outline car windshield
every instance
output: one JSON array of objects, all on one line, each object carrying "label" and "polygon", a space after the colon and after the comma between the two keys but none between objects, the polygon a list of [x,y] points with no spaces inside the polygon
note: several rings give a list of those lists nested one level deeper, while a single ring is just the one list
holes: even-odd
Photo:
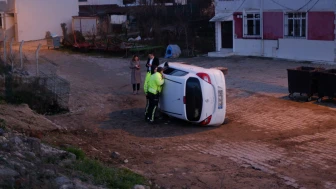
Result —
[{"label": "car windshield", "polygon": [[191,77],[187,80],[186,85],[186,105],[187,119],[190,121],[199,121],[201,116],[202,108],[202,103],[203,101],[202,96],[202,92],[200,83],[199,79],[192,77]]}]

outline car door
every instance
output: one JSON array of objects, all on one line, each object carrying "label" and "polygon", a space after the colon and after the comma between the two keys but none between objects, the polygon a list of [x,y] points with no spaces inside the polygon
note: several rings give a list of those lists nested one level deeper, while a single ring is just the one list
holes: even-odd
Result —
[{"label": "car door", "polygon": [[185,82],[186,80],[184,74],[179,74],[175,73],[175,75],[165,75],[165,81],[160,99],[160,107],[161,111],[171,116],[176,117],[182,119],[186,119],[185,110],[184,98],[185,94]]}]

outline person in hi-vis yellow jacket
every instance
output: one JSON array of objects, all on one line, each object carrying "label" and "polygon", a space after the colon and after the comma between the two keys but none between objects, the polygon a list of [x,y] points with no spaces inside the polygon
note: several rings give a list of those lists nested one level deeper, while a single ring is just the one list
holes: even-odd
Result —
[{"label": "person in hi-vis yellow jacket", "polygon": [[146,72],[146,74],[144,84],[143,86],[144,92],[146,96],[146,100],[145,115],[145,121],[147,121],[148,115],[147,115],[149,103],[148,94],[147,96],[148,92],[148,82],[150,78],[151,74],[151,71],[150,71]]},{"label": "person in hi-vis yellow jacket", "polygon": [[144,91],[145,91],[148,101],[148,106],[146,106],[146,110],[145,115],[146,120],[152,123],[154,122],[155,114],[158,106],[159,98],[160,94],[162,90],[162,85],[164,84],[163,69],[162,67],[158,67],[154,73],[147,78],[147,74],[146,76],[146,80],[148,80],[147,82],[145,81]]}]

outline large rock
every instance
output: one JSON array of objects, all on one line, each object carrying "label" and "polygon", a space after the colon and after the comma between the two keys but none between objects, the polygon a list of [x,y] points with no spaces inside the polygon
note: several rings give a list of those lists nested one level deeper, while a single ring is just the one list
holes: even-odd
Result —
[{"label": "large rock", "polygon": [[27,137],[27,142],[29,146],[30,151],[34,153],[38,156],[41,154],[41,144],[39,139],[35,138],[33,138],[29,137],[28,139]]},{"label": "large rock", "polygon": [[11,138],[10,141],[10,145],[14,148],[18,148],[22,146],[23,144],[23,143],[22,139],[17,136],[15,136]]},{"label": "large rock", "polygon": [[[76,172],[72,169],[68,171],[67,167],[72,167],[76,160],[76,156],[72,153],[57,149],[42,143],[39,139],[17,134],[11,132],[7,132],[2,136],[0,136],[0,188],[36,188],[37,185],[40,188],[76,189],[101,189],[101,186],[94,186],[90,180],[92,179],[90,176],[82,174],[76,176]],[[86,183],[72,177],[78,177],[86,179]]]},{"label": "large rock", "polygon": [[55,180],[57,187],[61,189],[74,189],[74,185],[72,181],[67,177],[63,176],[59,177],[58,176]]},{"label": "large rock", "polygon": [[[3,136],[5,132],[4,129],[0,128],[0,136]],[[0,121],[1,121],[1,120],[0,119]]]},{"label": "large rock", "polygon": [[2,166],[0,166],[0,188],[14,188],[15,184],[15,177],[19,176],[19,173],[16,171],[10,168]]},{"label": "large rock", "polygon": [[1,178],[6,177],[12,177],[19,176],[19,173],[12,169],[2,166],[0,166],[0,176]]}]

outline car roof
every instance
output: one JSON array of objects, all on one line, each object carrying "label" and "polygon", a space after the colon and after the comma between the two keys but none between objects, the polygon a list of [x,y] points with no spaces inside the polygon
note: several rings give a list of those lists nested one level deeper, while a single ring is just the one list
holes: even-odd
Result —
[{"label": "car roof", "polygon": [[162,64],[162,68],[163,67],[167,64],[168,64],[168,67],[181,70],[183,71],[195,73],[209,71],[209,69],[193,65],[189,64],[185,62],[166,62]]}]

